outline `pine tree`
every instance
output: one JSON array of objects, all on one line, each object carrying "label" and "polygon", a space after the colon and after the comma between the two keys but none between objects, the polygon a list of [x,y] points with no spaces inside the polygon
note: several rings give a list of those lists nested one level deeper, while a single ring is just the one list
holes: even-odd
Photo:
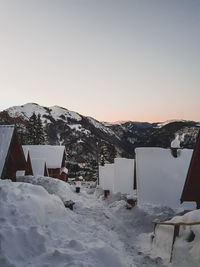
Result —
[{"label": "pine tree", "polygon": [[30,118],[28,123],[27,125],[27,129],[28,143],[31,145],[35,145],[36,143],[36,129],[37,117],[35,113],[35,111]]},{"label": "pine tree", "polygon": [[35,111],[30,118],[28,123],[27,126],[28,144],[33,145],[37,145],[46,143],[45,142],[45,136],[43,128],[41,119],[41,115],[39,113],[36,117]]},{"label": "pine tree", "polygon": [[39,114],[38,113],[36,124],[36,144],[44,144],[45,142],[45,136],[42,123],[41,119],[41,115]]},{"label": "pine tree", "polygon": [[117,153],[116,149],[114,145],[111,145],[110,148],[110,152],[109,150],[110,154],[110,163],[114,163],[114,159],[116,158],[117,154]]},{"label": "pine tree", "polygon": [[104,156],[102,153],[100,156],[100,165],[103,166],[105,165],[105,161]]}]

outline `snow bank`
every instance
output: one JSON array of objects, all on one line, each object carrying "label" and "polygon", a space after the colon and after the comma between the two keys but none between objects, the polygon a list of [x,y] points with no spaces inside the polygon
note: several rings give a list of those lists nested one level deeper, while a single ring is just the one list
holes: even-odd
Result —
[{"label": "snow bank", "polygon": [[184,203],[180,206],[180,199],[182,191],[185,181],[191,158],[193,151],[188,149],[179,150],[178,157],[174,158],[171,153],[170,149],[156,148],[136,148],[136,165],[137,183],[138,205],[145,205],[148,203],[156,205],[167,206],[176,209],[182,207],[186,209],[194,209],[194,203]]},{"label": "snow bank", "polygon": [[151,253],[153,257],[159,256],[167,262],[170,262],[172,249],[173,239],[174,227],[172,226],[161,225],[157,225],[156,227],[154,241],[153,239],[152,249]]},{"label": "snow bank", "polygon": [[[1,246],[0,253],[0,266],[7,267],[25,267],[29,266],[33,267],[38,266],[49,267],[54,266],[59,267],[70,266],[121,267],[123,265],[116,251],[109,243],[105,243],[100,237],[105,235],[102,230],[100,236],[93,235],[98,231],[95,222],[91,219],[87,221],[87,217],[76,214],[69,209],[65,209],[63,204],[59,198],[54,195],[50,195],[45,189],[40,186],[19,182],[13,183],[8,180],[0,180],[0,208],[1,212],[0,217],[0,242]],[[99,227],[98,232],[102,229]],[[109,236],[109,232],[105,233]]]},{"label": "snow bank", "polygon": [[[172,266],[190,267],[194,267],[199,266],[200,258],[200,249],[199,245],[200,241],[200,225],[186,226],[180,226],[179,235],[176,239],[173,248],[173,253],[172,250],[173,234],[174,228],[173,226],[161,225],[157,225],[155,232],[155,236],[153,240],[151,252],[151,257],[160,257],[165,260],[166,263],[170,261],[171,253],[172,251]],[[177,216],[166,222],[175,223],[182,222],[187,223],[196,222],[200,222],[200,210],[197,210],[186,213],[184,216]]]},{"label": "snow bank", "polygon": [[20,176],[22,177],[17,177],[17,181],[19,182],[23,182],[30,183],[35,185],[39,185],[46,189],[49,194],[53,194],[58,196],[63,202],[68,201],[70,200],[75,201],[77,200],[77,196],[73,191],[73,187],[68,184],[69,183],[64,182],[61,180],[49,177],[39,176]]}]

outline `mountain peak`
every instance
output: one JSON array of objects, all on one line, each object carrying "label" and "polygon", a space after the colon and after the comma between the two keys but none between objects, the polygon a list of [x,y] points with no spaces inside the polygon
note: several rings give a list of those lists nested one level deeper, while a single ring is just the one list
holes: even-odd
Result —
[{"label": "mountain peak", "polygon": [[57,105],[50,107],[40,106],[39,104],[35,103],[29,103],[19,106],[14,106],[7,109],[6,110],[8,113],[10,117],[14,117],[21,116],[26,120],[30,118],[33,113],[33,111],[36,115],[40,114],[43,121],[45,121],[50,122],[50,118],[51,118],[55,120],[66,120],[66,122],[68,118],[78,121],[82,120],[82,116],[77,113],[64,108]]},{"label": "mountain peak", "polygon": [[58,105],[54,105],[49,108],[54,109],[59,109],[67,111],[70,111],[66,108],[62,107]]}]

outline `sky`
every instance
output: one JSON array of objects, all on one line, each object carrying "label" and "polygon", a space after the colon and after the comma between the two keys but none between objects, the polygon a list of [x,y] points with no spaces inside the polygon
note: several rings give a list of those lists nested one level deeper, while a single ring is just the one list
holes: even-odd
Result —
[{"label": "sky", "polygon": [[200,0],[194,0],[0,0],[0,110],[13,106],[33,102],[45,106],[51,106],[58,105],[102,121],[121,121],[125,120],[157,122],[173,119],[183,119],[200,121]]}]

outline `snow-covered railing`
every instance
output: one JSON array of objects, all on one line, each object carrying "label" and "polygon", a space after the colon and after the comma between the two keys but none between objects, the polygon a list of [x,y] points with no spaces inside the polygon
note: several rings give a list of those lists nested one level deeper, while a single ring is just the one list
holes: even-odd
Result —
[{"label": "snow-covered railing", "polygon": [[154,221],[156,222],[153,221],[152,223],[156,225],[158,224],[163,225],[170,225],[174,226],[175,225],[180,225],[178,226],[182,225],[189,226],[195,225],[199,225],[200,223],[200,222],[188,222],[190,223],[182,222],[175,223],[169,222],[160,222]]},{"label": "snow-covered railing", "polygon": [[172,245],[171,249],[170,262],[172,261],[173,249],[174,244],[176,239],[179,235],[180,226],[189,226],[200,225],[200,221],[194,222],[175,222],[177,223],[169,222],[160,222],[155,221],[151,222],[154,224],[154,233],[155,235],[156,226],[159,225],[173,226],[174,227],[173,236]]}]

